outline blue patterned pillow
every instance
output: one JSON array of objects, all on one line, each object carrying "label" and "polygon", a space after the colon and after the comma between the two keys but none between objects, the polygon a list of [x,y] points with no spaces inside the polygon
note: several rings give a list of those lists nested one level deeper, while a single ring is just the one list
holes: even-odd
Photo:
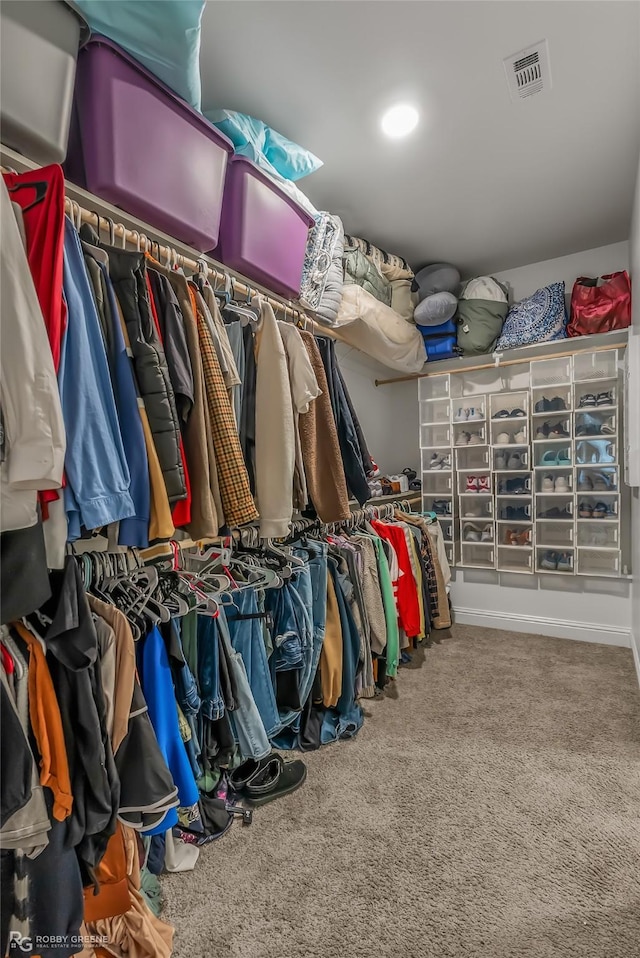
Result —
[{"label": "blue patterned pillow", "polygon": [[565,282],[557,282],[536,291],[533,295],[515,304],[509,311],[505,320],[501,335],[496,346],[496,350],[515,348],[534,343],[558,340],[566,337],[566,325],[567,319],[565,303]]}]

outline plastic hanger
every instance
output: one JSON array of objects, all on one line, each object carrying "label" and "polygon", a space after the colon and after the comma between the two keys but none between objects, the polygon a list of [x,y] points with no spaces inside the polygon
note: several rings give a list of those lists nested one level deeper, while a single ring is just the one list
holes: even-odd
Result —
[{"label": "plastic hanger", "polygon": [[304,561],[298,557],[289,552],[286,552],[275,545],[272,539],[268,538],[265,541],[265,549],[271,554],[282,558],[294,566],[300,567],[304,567]]}]

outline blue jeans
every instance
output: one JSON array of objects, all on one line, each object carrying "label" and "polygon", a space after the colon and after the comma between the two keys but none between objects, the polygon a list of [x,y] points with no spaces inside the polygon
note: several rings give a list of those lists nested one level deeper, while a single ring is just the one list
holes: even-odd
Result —
[{"label": "blue jeans", "polygon": [[327,543],[307,539],[306,550],[309,555],[309,577],[310,591],[304,592],[301,582],[298,590],[307,608],[311,608],[312,640],[312,653],[307,674],[301,688],[301,698],[304,703],[311,692],[320,657],[325,634],[326,622],[327,580]]},{"label": "blue jeans", "polygon": [[196,723],[201,704],[195,679],[187,663],[183,667],[174,671],[174,681],[177,700],[188,723],[191,731],[191,739],[185,745],[194,774],[198,779],[203,773],[197,761],[201,751]]},{"label": "blue jeans", "polygon": [[198,618],[198,675],[201,699],[201,707],[200,712],[202,716],[211,720],[219,720],[225,713],[225,703],[220,691],[219,674],[219,653],[217,623],[213,617],[201,615]]},{"label": "blue jeans", "polygon": [[281,726],[268,662],[259,618],[240,618],[244,616],[257,616],[258,612],[257,596],[253,588],[231,593],[234,605],[225,607],[226,618],[232,647],[242,657],[252,695],[269,739],[277,733]]},{"label": "blue jeans", "polygon": [[[313,630],[311,618],[312,587],[309,569],[306,565],[296,571],[296,577],[279,589],[270,590],[267,594],[267,607],[272,611],[274,619],[274,651],[269,661],[274,685],[276,684],[276,673],[287,671],[295,671],[298,694],[301,708],[306,698],[304,691],[307,685],[313,656]],[[288,726],[300,713],[300,708],[280,707],[280,719],[283,726]]]},{"label": "blue jeans", "polygon": [[227,712],[233,733],[243,759],[251,758],[258,760],[267,756],[272,749],[262,720],[251,691],[244,663],[241,655],[232,648],[227,621],[223,610],[221,608],[218,621],[221,640],[225,646],[230,667],[233,671],[237,694],[235,710]]},{"label": "blue jeans", "polygon": [[360,637],[340,581],[337,562],[333,559],[329,559],[328,564],[329,573],[332,577],[337,599],[343,638],[343,660],[342,691],[335,708],[327,709],[322,725],[321,734],[321,743],[325,744],[340,738],[353,737],[363,724],[363,713],[355,698],[355,684],[360,652]]},{"label": "blue jeans", "polygon": [[[295,554],[308,560],[308,575],[297,579],[296,589],[306,609],[311,609],[312,644],[307,666],[302,672],[300,688],[300,698],[303,705],[309,697],[318,667],[326,628],[327,570],[327,543],[313,540],[306,540],[304,550],[296,549]],[[283,722],[287,727],[274,743],[278,748],[289,749],[298,747],[301,722],[300,713],[293,712],[290,723]]]}]

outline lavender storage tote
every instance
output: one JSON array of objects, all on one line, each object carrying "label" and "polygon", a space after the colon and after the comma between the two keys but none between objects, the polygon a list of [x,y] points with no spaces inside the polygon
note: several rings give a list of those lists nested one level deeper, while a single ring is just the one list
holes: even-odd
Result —
[{"label": "lavender storage tote", "polygon": [[89,42],[78,58],[72,129],[66,173],[70,179],[131,214],[202,252],[215,248],[218,240],[227,158],[234,151],[230,141],[132,58],[109,40],[98,36]]},{"label": "lavender storage tote", "polygon": [[226,265],[271,290],[288,298],[299,297],[309,227],[314,224],[313,218],[289,197],[251,161],[241,156],[233,156],[228,165],[224,195],[218,256]]},{"label": "lavender storage tote", "polygon": [[90,36],[87,24],[71,5],[61,0],[3,0],[0,7],[0,86],[2,93],[0,108],[0,131],[3,144],[42,164],[59,163],[64,160],[67,150],[78,46]]}]

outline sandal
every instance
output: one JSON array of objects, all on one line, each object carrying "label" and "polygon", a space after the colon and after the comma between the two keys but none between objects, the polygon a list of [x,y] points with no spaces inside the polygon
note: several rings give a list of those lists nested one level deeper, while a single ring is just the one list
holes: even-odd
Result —
[{"label": "sandal", "polygon": [[593,508],[593,519],[602,519],[606,517],[608,513],[608,505],[602,502],[598,502]]},{"label": "sandal", "polygon": [[588,519],[593,517],[593,510],[592,506],[588,503],[584,502],[579,504],[579,514],[580,518],[584,518]]}]

